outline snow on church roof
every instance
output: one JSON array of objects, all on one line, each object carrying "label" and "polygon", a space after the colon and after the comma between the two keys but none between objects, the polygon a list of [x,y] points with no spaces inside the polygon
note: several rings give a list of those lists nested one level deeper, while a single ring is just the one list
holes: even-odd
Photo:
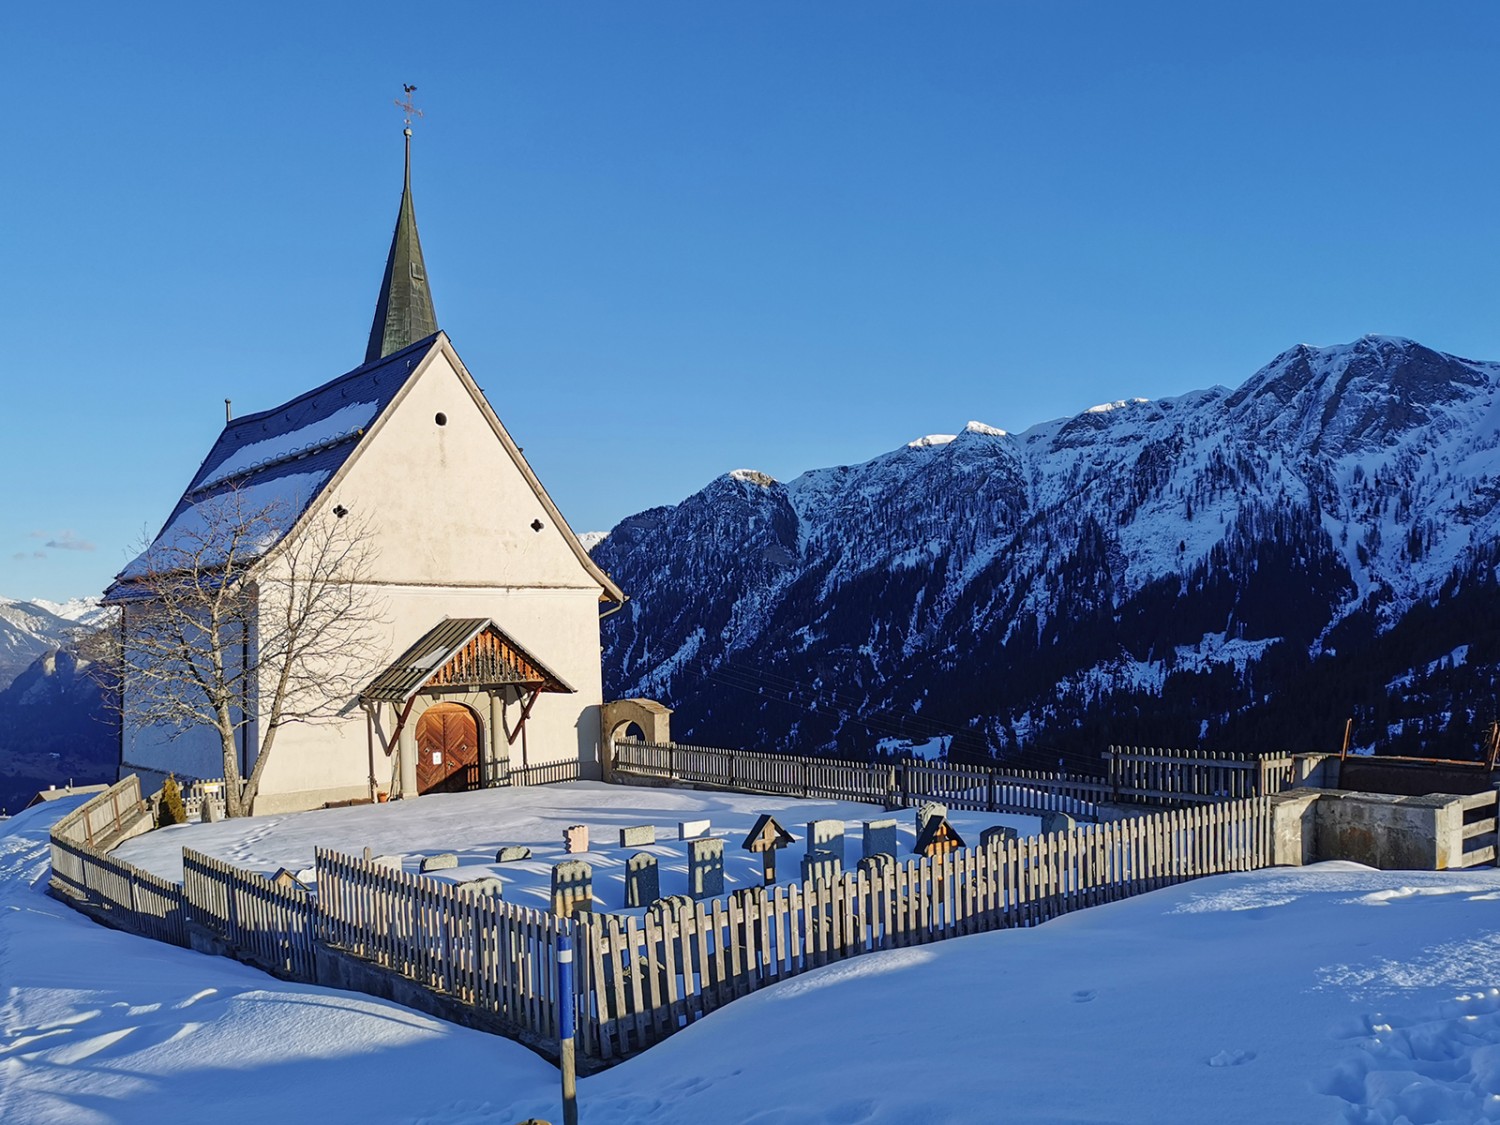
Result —
[{"label": "snow on church roof", "polygon": [[[121,581],[146,573],[146,559],[205,532],[214,507],[232,498],[243,513],[273,512],[271,532],[261,550],[269,549],[292,526],[347,460],[366,430],[387,407],[435,340],[435,335],[347,373],[276,408],[229,421],[151,546],[120,573]],[[118,582],[106,596],[112,598],[119,594]]]}]

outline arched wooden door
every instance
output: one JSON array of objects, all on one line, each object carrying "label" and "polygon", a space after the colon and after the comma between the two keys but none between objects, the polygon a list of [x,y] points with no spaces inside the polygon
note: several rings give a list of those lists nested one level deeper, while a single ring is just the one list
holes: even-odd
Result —
[{"label": "arched wooden door", "polygon": [[445,702],[433,705],[423,712],[418,722],[415,737],[417,752],[417,786],[419,794],[438,792],[459,792],[480,787],[478,723],[473,713],[463,705]]}]

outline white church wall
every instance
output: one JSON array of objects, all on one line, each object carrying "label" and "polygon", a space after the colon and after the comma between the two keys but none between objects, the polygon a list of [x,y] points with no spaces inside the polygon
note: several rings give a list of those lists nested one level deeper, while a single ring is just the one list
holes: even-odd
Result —
[{"label": "white church wall", "polygon": [[[394,408],[323,502],[326,510],[337,504],[368,523],[374,548],[370,575],[382,618],[376,642],[363,660],[365,683],[444,617],[488,617],[576,690],[570,694],[545,694],[536,703],[527,724],[526,761],[532,765],[563,760],[597,761],[598,708],[602,700],[598,614],[600,587],[578,559],[445,356],[439,354]],[[352,695],[339,721],[283,727],[262,781],[258,812],[303,807],[369,795],[371,766],[365,716]],[[376,745],[375,788],[389,790],[393,762]],[[520,739],[510,748],[512,765],[521,765]]]}]

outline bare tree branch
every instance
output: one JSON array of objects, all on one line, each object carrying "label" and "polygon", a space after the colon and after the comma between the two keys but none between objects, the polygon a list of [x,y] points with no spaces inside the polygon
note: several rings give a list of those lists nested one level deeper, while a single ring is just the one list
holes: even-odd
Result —
[{"label": "bare tree branch", "polygon": [[[145,548],[124,575],[123,712],[132,726],[159,726],[175,738],[193,729],[211,728],[219,735],[230,816],[249,815],[280,728],[289,724],[330,720],[357,694],[380,619],[369,581],[374,542],[367,521],[323,511],[284,539],[281,531],[294,521],[281,502],[255,506],[236,490],[202,502]],[[242,729],[255,726],[259,747],[248,777],[241,776],[237,741]]]}]

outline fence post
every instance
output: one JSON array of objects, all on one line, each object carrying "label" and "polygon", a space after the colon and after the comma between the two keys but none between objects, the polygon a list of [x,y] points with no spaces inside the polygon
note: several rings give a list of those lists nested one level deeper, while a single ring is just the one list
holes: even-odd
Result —
[{"label": "fence post", "polygon": [[573,980],[573,953],[571,937],[565,923],[559,928],[557,939],[558,998],[559,1010],[559,1056],[564,1125],[577,1125],[575,1034],[575,1002]]}]

